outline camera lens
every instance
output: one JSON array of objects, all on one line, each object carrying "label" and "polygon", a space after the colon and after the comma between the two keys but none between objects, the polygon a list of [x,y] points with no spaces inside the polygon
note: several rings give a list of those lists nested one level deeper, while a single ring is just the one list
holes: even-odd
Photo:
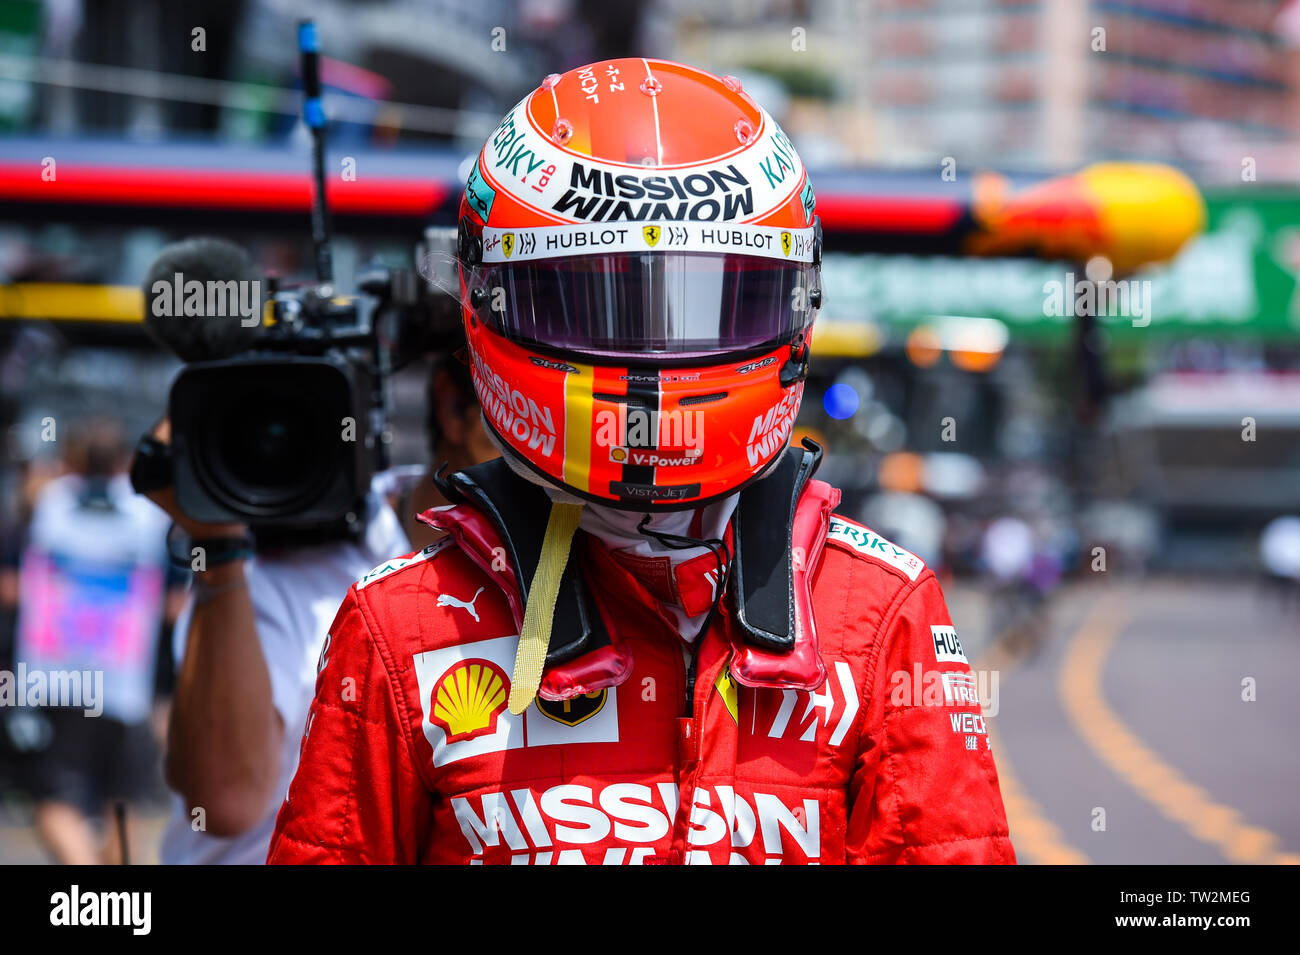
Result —
[{"label": "camera lens", "polygon": [[305,483],[321,464],[319,430],[309,411],[297,401],[290,405],[285,404],[283,395],[250,393],[226,415],[217,428],[222,460],[226,462],[232,476],[240,485],[250,488],[259,487],[288,494]]},{"label": "camera lens", "polygon": [[240,521],[257,526],[314,526],[338,520],[354,508],[369,485],[367,397],[371,392],[364,370],[336,359],[293,355],[243,357],[193,366],[182,371],[172,390],[170,410],[177,447],[176,491],[178,502],[189,516],[208,522]]},{"label": "camera lens", "polygon": [[273,378],[263,373],[227,378],[205,396],[198,464],[210,494],[237,512],[251,516],[288,514],[311,507],[325,492],[339,466],[341,409],[334,409],[333,379],[313,374],[317,369],[283,369]]}]

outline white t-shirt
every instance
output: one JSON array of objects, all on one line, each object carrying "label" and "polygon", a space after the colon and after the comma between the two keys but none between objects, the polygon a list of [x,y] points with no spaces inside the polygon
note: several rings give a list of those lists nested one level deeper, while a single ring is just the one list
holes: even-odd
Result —
[{"label": "white t-shirt", "polygon": [[16,656],[30,671],[102,673],[101,700],[91,700],[83,689],[81,700],[48,701],[87,708],[102,706],[103,715],[128,723],[139,723],[148,717],[152,703],[157,640],[162,621],[168,518],[148,498],[134,494],[125,475],[110,478],[101,497],[86,498],[87,482],[74,474],[50,480],[37,497],[21,565]]},{"label": "white t-shirt", "polygon": [[[176,797],[164,834],[160,853],[163,864],[264,864],[277,814],[297,767],[302,731],[314,696],[317,662],[329,628],[350,585],[379,563],[411,550],[404,529],[382,493],[387,483],[382,476],[377,478],[367,499],[368,523],[364,541],[332,543],[270,558],[258,556],[246,563],[246,575],[262,649],[270,677],[273,704],[284,724],[279,777],[262,820],[246,833],[224,839],[193,830],[193,821],[181,797]],[[174,646],[177,662],[183,658],[192,608],[188,603],[174,629]]]}]

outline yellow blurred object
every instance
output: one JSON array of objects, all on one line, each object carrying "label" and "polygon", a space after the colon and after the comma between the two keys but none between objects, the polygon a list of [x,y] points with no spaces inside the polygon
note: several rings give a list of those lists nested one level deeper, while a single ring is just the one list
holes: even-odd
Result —
[{"label": "yellow blurred object", "polygon": [[871,322],[853,322],[822,319],[815,324],[811,344],[811,352],[814,357],[867,357],[879,351],[885,340],[879,327]]},{"label": "yellow blurred object", "polygon": [[[19,283],[0,285],[0,319],[19,319],[97,322],[141,323],[143,319],[144,297],[139,287],[66,283]],[[263,307],[263,325],[274,325],[274,301],[268,298]]]},{"label": "yellow blurred object", "polygon": [[0,317],[18,319],[93,321],[113,322],[142,322],[144,299],[139,287],[64,283],[16,283],[0,287]]},{"label": "yellow blurred object", "polygon": [[1095,164],[1084,169],[1078,176],[1097,199],[1108,247],[1098,251],[1110,260],[1116,271],[1127,272],[1142,265],[1171,259],[1185,243],[1205,228],[1206,211],[1202,197],[1191,179],[1177,169],[1159,164],[1110,162]]},{"label": "yellow blurred object", "polygon": [[1206,217],[1204,201],[1192,180],[1176,168],[1160,164],[1133,162],[1099,162],[1076,173],[1039,182],[1015,192],[1006,178],[997,173],[981,173],[976,177],[972,214],[979,228],[967,241],[966,252],[977,255],[1028,255],[1084,262],[1099,255],[1108,258],[1118,273],[1126,273],[1141,266],[1171,259],[1187,241],[1203,230]]}]

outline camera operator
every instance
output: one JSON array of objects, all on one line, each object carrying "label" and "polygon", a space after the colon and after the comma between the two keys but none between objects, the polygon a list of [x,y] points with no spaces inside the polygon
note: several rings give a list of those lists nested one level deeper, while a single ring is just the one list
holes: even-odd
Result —
[{"label": "camera operator", "polygon": [[[181,512],[169,488],[150,495],[189,536],[191,547],[208,547],[207,568],[195,574],[190,601],[178,622],[174,639],[177,671],[165,760],[166,782],[180,797],[164,832],[162,862],[256,864],[263,862],[281,796],[295,770],[299,736],[313,693],[316,661],[340,599],[352,582],[381,560],[409,549],[399,520],[384,498],[373,492],[367,497],[366,534],[360,542],[337,541],[310,547],[255,553],[228,547],[225,542],[249,537],[247,527],[196,524]],[[163,421],[153,436],[167,442],[169,422]]]},{"label": "camera operator", "polygon": [[[354,581],[386,560],[432,540],[432,530],[412,522],[413,509],[439,505],[429,472],[405,486],[390,473],[375,474],[364,503],[360,534],[312,540],[312,534],[234,524],[201,524],[182,512],[173,487],[156,488],[149,493],[188,537],[186,552],[203,547],[207,566],[195,573],[190,600],[175,629],[176,682],[165,761],[166,780],[178,797],[164,834],[161,855],[163,863],[256,864],[264,863],[276,814],[296,768],[301,732],[314,694],[317,662],[338,606]],[[430,445],[435,457],[459,467],[497,453],[486,437],[464,364],[450,356],[436,362],[428,385]],[[144,282],[146,303],[156,282],[179,273],[202,280],[249,276],[253,269],[225,242],[191,239],[164,250]],[[187,350],[173,335],[159,336],[184,360],[228,356],[229,348]],[[155,451],[171,442],[171,422],[164,418],[152,433]]]},{"label": "camera operator", "polygon": [[[435,468],[446,462],[448,474],[494,458],[499,454],[487,434],[472,383],[467,357],[464,351],[444,350],[433,359],[426,387],[426,431],[431,462]],[[408,487],[395,489],[395,507],[403,522],[403,529],[413,549],[421,549],[445,535],[417,519],[417,514],[448,503],[436,488],[430,469]]]}]

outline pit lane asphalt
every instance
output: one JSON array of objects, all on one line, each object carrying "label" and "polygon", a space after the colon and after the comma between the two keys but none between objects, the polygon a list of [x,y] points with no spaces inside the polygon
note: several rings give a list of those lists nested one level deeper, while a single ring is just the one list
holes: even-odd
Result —
[{"label": "pit lane asphalt", "polygon": [[[1296,732],[1300,725],[1300,699],[1293,687],[1300,670],[1300,620],[1250,580],[1174,576],[1135,581],[1112,577],[1069,586],[1052,601],[1048,639],[1035,655],[1012,662],[999,657],[985,625],[988,599],[980,590],[959,584],[950,589],[950,609],[977,668],[993,665],[1000,671],[998,713],[991,720],[995,756],[1009,768],[1014,798],[1009,799],[1013,841],[1023,864],[1086,858],[1093,863],[1300,862],[1300,801],[1293,796],[1300,777]],[[1243,701],[1243,679],[1254,678],[1256,701]],[[1096,666],[1097,679],[1088,687],[1089,661]],[[1093,826],[1104,809],[1104,830]]]}]

